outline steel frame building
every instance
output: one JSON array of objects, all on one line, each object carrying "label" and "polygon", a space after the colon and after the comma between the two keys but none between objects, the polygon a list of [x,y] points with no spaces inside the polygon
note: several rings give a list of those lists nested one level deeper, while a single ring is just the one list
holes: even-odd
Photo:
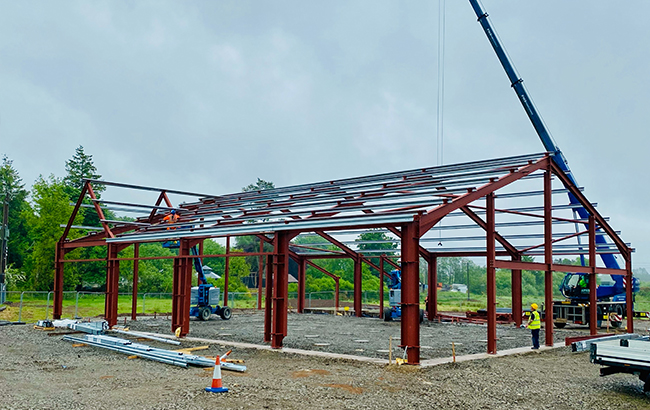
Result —
[{"label": "steel frame building", "polygon": [[[250,192],[242,192],[218,196],[87,179],[56,250],[54,293],[54,318],[62,317],[64,264],[84,261],[66,258],[67,253],[79,247],[107,246],[107,263],[105,317],[111,326],[117,323],[119,264],[126,260],[134,260],[134,295],[137,294],[138,260],[173,258],[172,332],[179,328],[182,336],[189,334],[190,289],[193,272],[192,257],[260,257],[260,279],[262,275],[262,259],[266,260],[264,341],[280,349],[287,332],[289,259],[298,263],[298,313],[305,311],[305,276],[308,265],[335,279],[338,306],[338,277],[317,265],[314,260],[330,258],[351,258],[354,262],[354,313],[362,316],[361,286],[363,262],[383,273],[384,263],[395,264],[389,257],[360,250],[355,242],[346,241],[345,236],[382,228],[400,246],[402,277],[402,295],[401,344],[411,365],[420,362],[419,289],[419,267],[421,259],[427,262],[428,290],[428,319],[433,320],[437,314],[438,257],[485,257],[487,269],[487,353],[496,353],[496,269],[511,270],[513,317],[519,326],[522,314],[522,270],[542,271],[544,276],[547,345],[553,345],[552,272],[581,272],[590,274],[590,314],[596,318],[596,274],[626,275],[628,284],[632,283],[631,248],[619,236],[554,161],[549,152],[440,166]],[[76,216],[81,207],[93,208],[99,217],[102,229],[76,239],[67,239],[71,230]],[[93,187],[102,185],[115,192],[121,190],[157,193],[154,205],[98,198]],[[180,240],[178,256],[140,258],[139,243]],[[261,239],[259,253],[230,253],[230,236],[255,235]],[[576,206],[557,202],[568,194],[574,195],[589,213],[589,220],[557,216],[562,212],[570,212]],[[133,222],[105,219],[103,209],[147,211]],[[204,239],[226,237],[226,254],[205,256],[202,245]],[[292,244],[292,238],[305,233],[315,234],[328,241],[330,248]],[[625,262],[625,269],[611,269],[597,266],[597,254],[619,254]],[[588,255],[588,267],[554,263],[553,255]],[[627,332],[633,332],[632,289],[627,285]],[[525,207],[497,206],[496,201],[507,203],[523,199],[540,202]],[[174,208],[181,218],[176,224],[162,224],[162,218]],[[172,195],[193,198],[174,207],[170,199]],[[134,257],[119,257],[119,251],[134,245]],[[442,232],[471,231],[482,233],[442,237]],[[463,225],[444,223],[460,216],[471,223]],[[543,262],[522,261],[524,255],[542,256]],[[228,266],[226,262],[224,301],[228,301]],[[607,236],[608,244],[596,244],[595,235]],[[258,308],[261,308],[262,280],[259,279]],[[199,256],[191,255],[190,248],[200,245]],[[273,252],[264,252],[263,243],[273,244]],[[591,334],[597,334],[596,321],[591,320]],[[576,227],[575,232],[566,232],[562,226]],[[132,315],[134,320],[137,300],[134,296]],[[442,247],[443,243],[458,243],[452,248]],[[533,191],[522,187],[542,185]],[[562,187],[553,188],[553,181]]]}]

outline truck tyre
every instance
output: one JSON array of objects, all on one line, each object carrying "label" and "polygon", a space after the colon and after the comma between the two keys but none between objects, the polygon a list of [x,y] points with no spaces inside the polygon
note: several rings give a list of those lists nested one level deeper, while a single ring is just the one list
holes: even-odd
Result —
[{"label": "truck tyre", "polygon": [[219,313],[222,320],[229,320],[232,316],[232,312],[229,306],[224,306]]},{"label": "truck tyre", "polygon": [[391,321],[392,321],[392,310],[388,308],[385,308],[384,311],[384,321],[388,322]]},{"label": "truck tyre", "polygon": [[419,322],[419,323],[423,323],[424,319],[424,310],[420,309]]},{"label": "truck tyre", "polygon": [[622,317],[626,316],[625,314],[625,310],[623,306],[624,305],[619,304],[617,305],[616,305],[614,310],[616,314]]},{"label": "truck tyre", "polygon": [[566,323],[562,322],[554,322],[554,326],[559,329],[563,329],[566,325]]},{"label": "truck tyre", "polygon": [[205,321],[209,320],[211,315],[211,308],[209,307],[201,307],[199,310],[199,314],[198,316],[200,320]]}]

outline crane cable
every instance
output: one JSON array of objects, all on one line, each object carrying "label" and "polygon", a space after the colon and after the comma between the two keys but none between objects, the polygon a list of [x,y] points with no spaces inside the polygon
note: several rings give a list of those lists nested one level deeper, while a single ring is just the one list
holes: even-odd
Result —
[{"label": "crane cable", "polygon": [[[438,54],[437,58],[438,68],[437,72],[438,76],[437,99],[437,117],[436,150],[436,165],[441,166],[443,163],[443,156],[444,106],[444,68],[445,24],[445,0],[439,0],[438,45]],[[441,241],[442,233],[442,229],[439,229],[439,241],[438,246],[443,246]],[[440,223],[442,226],[442,221]]]}]

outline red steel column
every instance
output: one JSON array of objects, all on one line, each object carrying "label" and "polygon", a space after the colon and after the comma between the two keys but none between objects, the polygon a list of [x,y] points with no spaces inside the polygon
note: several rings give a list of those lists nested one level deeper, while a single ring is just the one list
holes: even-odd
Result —
[{"label": "red steel column", "polygon": [[361,257],[354,258],[354,299],[353,303],[356,317],[362,317],[362,272]]},{"label": "red steel column", "polygon": [[107,320],[109,327],[115,326],[117,324],[118,304],[119,268],[119,261],[115,260],[118,256],[118,246],[110,243],[107,250],[107,265],[106,286],[105,309],[105,319]]},{"label": "red steel column", "polygon": [[379,276],[380,281],[379,290],[379,318],[382,319],[384,318],[384,311],[383,313],[384,307],[384,255],[380,255],[380,261],[379,265],[380,269]]},{"label": "red steel column", "polygon": [[276,232],[275,249],[275,259],[274,292],[272,318],[271,348],[282,348],[282,342],[286,333],[287,323],[287,302],[286,297],[288,285],[288,271],[289,265],[288,261],[289,247],[289,233],[285,231]]},{"label": "red steel column", "polygon": [[433,321],[437,315],[437,256],[432,255],[427,259],[428,269],[428,307],[427,316],[429,321]]},{"label": "red steel column", "polygon": [[630,250],[628,250],[625,256],[627,274],[626,277],[626,298],[627,330],[628,333],[634,333],[633,316],[633,295],[632,291],[633,285],[633,281],[632,266]]},{"label": "red steel column", "polygon": [[271,342],[272,309],[273,279],[273,268],[274,264],[272,255],[268,255],[266,265],[266,282],[265,293],[264,316],[264,342]]},{"label": "red steel column", "polygon": [[544,174],[544,251],[546,268],[545,275],[545,338],[547,346],[553,346],[553,292],[552,269],[553,258],[552,251],[552,197],[551,172],[548,168]]},{"label": "red steel column", "polygon": [[259,249],[260,254],[258,263],[258,292],[257,309],[261,311],[262,305],[262,297],[263,285],[262,287],[263,280],[263,276],[262,272],[263,266],[263,255],[260,253],[264,252],[264,243],[260,238],[260,251]]},{"label": "red steel column", "polygon": [[[519,327],[522,323],[522,273],[521,269],[511,269],[511,280],[512,288],[511,292],[512,298],[511,310],[514,321],[516,326]],[[517,257],[513,257],[512,260],[517,262],[521,261],[521,257],[519,254]]]},{"label": "red steel column", "polygon": [[63,243],[61,239],[56,245],[55,252],[55,266],[54,289],[53,314],[53,319],[61,319],[62,311],[63,292],[64,272],[64,264],[62,261],[64,257]]},{"label": "red steel column", "polygon": [[297,312],[300,313],[304,313],[305,303],[305,291],[306,269],[307,269],[306,264],[306,259],[303,258],[298,261],[298,279]]},{"label": "red steel column", "polygon": [[402,346],[406,351],[407,359],[407,363],[414,365],[419,364],[420,360],[420,328],[419,319],[420,315],[419,292],[419,220],[402,225],[401,247],[402,271],[401,308],[401,336]]},{"label": "red steel column", "polygon": [[339,310],[339,280],[338,276],[335,280],[335,312],[338,312]]},{"label": "red steel column", "polygon": [[228,298],[229,276],[229,263],[230,257],[228,256],[230,253],[230,238],[228,235],[226,238],[226,249],[225,266],[224,289],[223,297],[224,302],[224,306],[228,306]]},{"label": "red steel column", "polygon": [[495,205],[494,194],[492,193],[486,195],[487,222],[486,237],[487,263],[487,313],[488,317],[487,322],[487,354],[496,354],[497,350],[496,325],[496,292],[495,261],[496,257],[495,242]]},{"label": "red steel column", "polygon": [[172,313],[172,332],[176,331],[180,327],[180,336],[183,337],[189,333],[189,317],[191,290],[192,268],[192,260],[188,257],[190,254],[190,244],[188,240],[180,239],[179,256],[174,259],[173,286]]},{"label": "red steel column", "polygon": [[134,247],[133,275],[132,303],[131,320],[137,320],[137,301],[139,276],[139,244],[135,242]]},{"label": "red steel column", "polygon": [[597,323],[597,289],[596,287],[597,283],[595,270],[596,264],[596,250],[595,219],[593,215],[589,215],[589,220],[589,262],[590,272],[588,277],[589,279],[589,314],[590,318],[589,322],[590,334],[595,336],[598,332]]}]

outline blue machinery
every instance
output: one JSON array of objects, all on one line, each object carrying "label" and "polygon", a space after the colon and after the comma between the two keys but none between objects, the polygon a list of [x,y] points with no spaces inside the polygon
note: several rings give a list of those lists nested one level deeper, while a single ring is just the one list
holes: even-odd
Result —
[{"label": "blue machinery", "polygon": [[[571,172],[567,161],[548,131],[532,100],[529,96],[522,79],[518,75],[489,20],[488,15],[484,10],[479,0],[470,0],[471,5],[495,52],[508,77],[512,87],[521,103],[546,150],[553,155],[553,160],[572,182],[577,185],[576,179]],[[589,297],[588,292],[581,291],[577,285],[584,273],[576,274],[568,273],[560,287],[562,294],[574,304],[587,301]],[[618,275],[612,275],[614,285],[599,286],[597,290],[597,301],[612,299],[613,302],[625,302],[625,288],[623,277]],[[589,218],[589,212],[582,207],[577,199],[573,194],[569,193],[569,201],[573,208],[573,212],[578,214],[580,218],[585,220]],[[620,269],[619,264],[614,255],[601,253],[600,257],[607,268]],[[623,314],[623,304],[611,304],[608,310]],[[603,235],[595,235],[596,245],[606,245],[607,241]],[[636,293],[639,289],[639,279],[633,278],[632,291]],[[581,256],[582,265],[585,266],[584,256]]]}]

